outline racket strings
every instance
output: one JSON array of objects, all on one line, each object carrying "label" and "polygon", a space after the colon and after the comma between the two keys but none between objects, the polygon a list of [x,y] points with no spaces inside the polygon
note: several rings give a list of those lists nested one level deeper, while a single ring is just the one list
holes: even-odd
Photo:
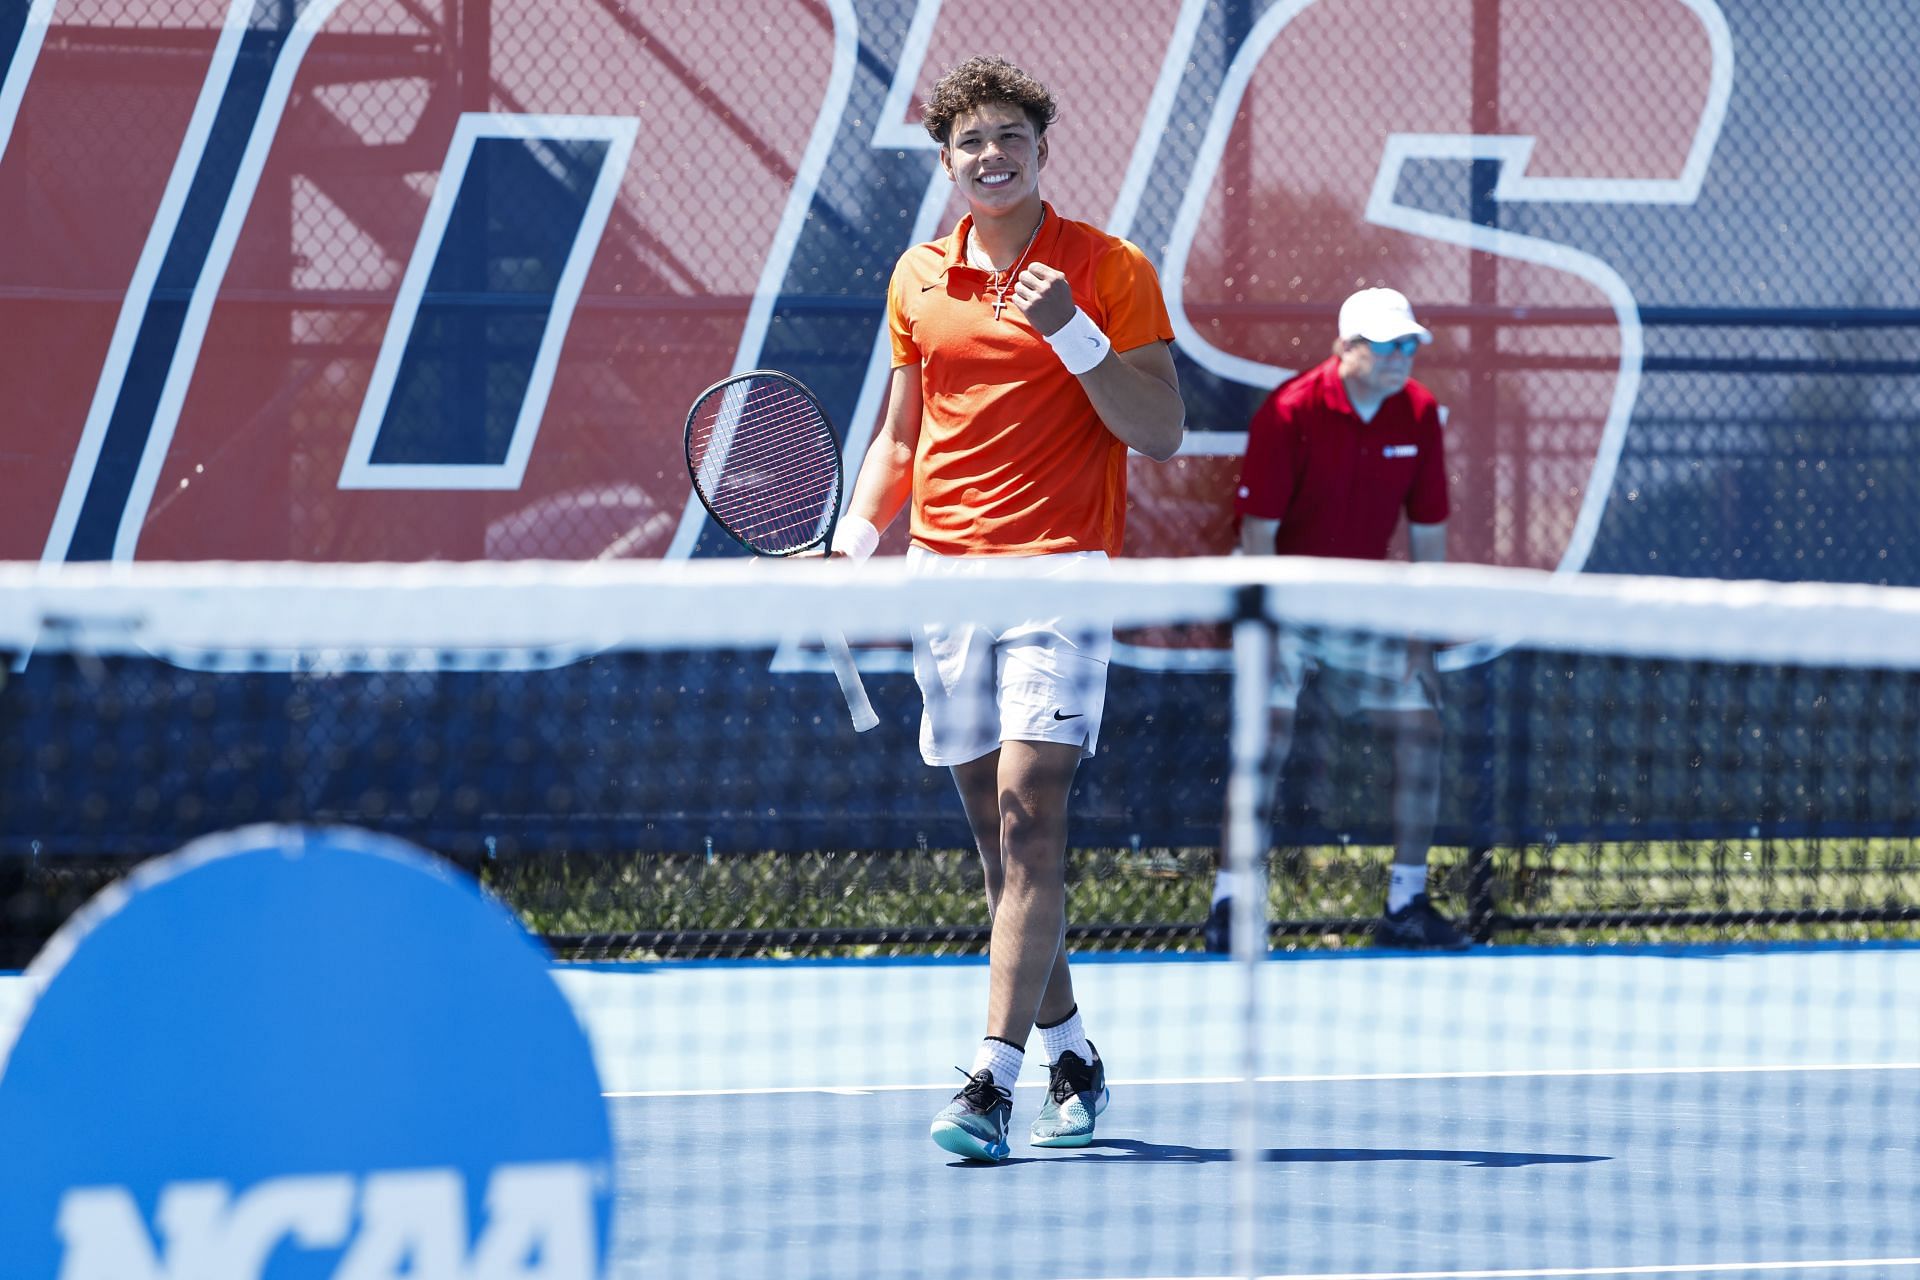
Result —
[{"label": "racket strings", "polygon": [[839,453],[831,430],[810,399],[778,386],[729,386],[711,405],[696,410],[688,444],[696,482],[707,505],[731,532],[757,550],[778,553],[803,549],[817,542],[828,528],[838,499]]},{"label": "racket strings", "polygon": [[[809,400],[792,394],[780,394],[784,389],[754,393],[730,387],[710,409],[696,410],[695,440],[703,455],[702,466],[715,459],[723,466],[744,429],[748,443],[756,441],[768,444],[826,434],[825,425]],[[795,429],[798,424],[808,430]]]},{"label": "racket strings", "polygon": [[789,420],[766,422],[756,420],[732,429],[725,448],[709,446],[700,463],[701,476],[711,481],[711,487],[717,489],[731,477],[752,471],[782,477],[811,477],[824,465],[830,468],[836,451],[831,438],[822,429],[794,430]]},{"label": "racket strings", "polygon": [[819,489],[831,487],[837,454],[833,440],[810,411],[805,416],[788,413],[773,419],[764,415],[747,420],[728,430],[725,448],[708,446],[698,468],[709,492],[716,494],[737,490],[744,484],[769,487],[774,494],[795,492],[798,499],[820,496]]},{"label": "racket strings", "polygon": [[806,442],[831,443],[831,434],[811,402],[796,396],[781,397],[769,406],[769,395],[763,393],[758,404],[743,403],[748,397],[736,395],[737,389],[729,389],[725,399],[708,413],[695,415],[703,420],[696,424],[694,435],[699,466],[704,470],[724,469],[733,453],[739,448],[771,450]]}]

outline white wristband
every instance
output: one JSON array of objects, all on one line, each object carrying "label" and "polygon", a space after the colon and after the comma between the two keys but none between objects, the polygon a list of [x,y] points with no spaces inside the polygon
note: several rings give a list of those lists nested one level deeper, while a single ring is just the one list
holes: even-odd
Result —
[{"label": "white wristband", "polygon": [[858,516],[848,515],[842,517],[836,528],[831,547],[832,552],[844,554],[857,563],[869,558],[877,547],[880,537],[878,529],[870,522]]},{"label": "white wristband", "polygon": [[1105,358],[1111,348],[1110,340],[1080,308],[1076,307],[1073,317],[1057,331],[1045,337],[1070,373],[1079,376],[1098,366]]}]

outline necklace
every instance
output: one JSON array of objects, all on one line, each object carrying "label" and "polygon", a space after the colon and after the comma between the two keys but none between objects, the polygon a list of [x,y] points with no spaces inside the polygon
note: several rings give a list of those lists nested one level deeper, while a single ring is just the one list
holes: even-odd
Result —
[{"label": "necklace", "polygon": [[1041,216],[1022,251],[1011,266],[1003,271],[995,271],[978,246],[977,237],[970,231],[967,246],[967,258],[970,265],[989,274],[986,289],[994,294],[993,310],[995,321],[1000,320],[1007,303],[1006,295],[1037,238],[1039,230],[1044,224],[1045,213],[1043,208]]}]

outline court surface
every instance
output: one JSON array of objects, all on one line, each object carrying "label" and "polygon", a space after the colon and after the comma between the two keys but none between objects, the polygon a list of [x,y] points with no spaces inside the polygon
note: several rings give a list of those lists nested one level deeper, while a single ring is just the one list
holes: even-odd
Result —
[{"label": "court surface", "polygon": [[[1259,1272],[1275,1276],[1786,1275],[1802,1280],[1920,1275],[1920,949],[1816,948],[1486,953],[1454,957],[1350,955],[1283,958],[1258,966],[1258,1084],[1237,1085],[1241,968],[1203,958],[1112,958],[1076,963],[1076,987],[1090,1034],[1109,1066],[1114,1099],[1088,1149],[1038,1150],[1024,1140],[1046,1077],[1033,1051],[1015,1098],[1013,1155],[997,1167],[960,1163],[927,1140],[927,1122],[959,1083],[984,1011],[983,961],[702,965],[558,973],[594,1033],[623,1165],[618,1275],[1218,1276],[1233,1272],[1235,1197],[1252,1198]],[[1250,1097],[1257,1163],[1237,1169],[1231,1153]]]},{"label": "court surface", "polygon": [[[1355,953],[1276,958],[1255,968],[1256,1083],[1240,1084],[1247,970],[1211,957],[1106,957],[1075,962],[1076,989],[1091,1036],[1108,1064],[1114,1099],[1090,1148],[1047,1152],[1025,1142],[1046,1075],[1035,1051],[1015,1095],[1013,1157],[996,1166],[963,1164],[928,1141],[926,1124],[957,1086],[980,1029],[987,973],[983,960],[684,964],[554,969],[593,1039],[615,1135],[619,1205],[613,1276],[783,1276],[1205,1277],[1235,1273],[1235,1204],[1251,1203],[1258,1274],[1289,1277],[1784,1276],[1796,1280],[1882,1280],[1920,1276],[1920,947],[1540,951],[1516,949],[1427,957]],[[25,1010],[25,982],[0,978],[0,1031]],[[1260,1158],[1235,1163],[1240,1134]]]}]

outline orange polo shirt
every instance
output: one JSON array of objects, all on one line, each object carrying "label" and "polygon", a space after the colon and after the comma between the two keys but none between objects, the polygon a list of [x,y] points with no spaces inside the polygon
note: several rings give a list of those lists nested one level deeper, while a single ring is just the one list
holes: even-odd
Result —
[{"label": "orange polo shirt", "polygon": [[[914,462],[910,531],[912,542],[940,555],[1027,555],[1096,550],[1119,553],[1126,505],[1127,448],[1098,418],[1077,377],[1069,373],[1047,342],[1010,303],[996,320],[988,274],[965,263],[965,247],[973,222],[968,214],[948,237],[907,250],[895,267],[888,292],[893,367],[919,364],[924,411]],[[1139,248],[1086,223],[1062,219],[1050,207],[1022,266],[1040,261],[1065,274],[1077,305],[1106,333],[1116,352],[1174,338],[1155,270]]]}]

